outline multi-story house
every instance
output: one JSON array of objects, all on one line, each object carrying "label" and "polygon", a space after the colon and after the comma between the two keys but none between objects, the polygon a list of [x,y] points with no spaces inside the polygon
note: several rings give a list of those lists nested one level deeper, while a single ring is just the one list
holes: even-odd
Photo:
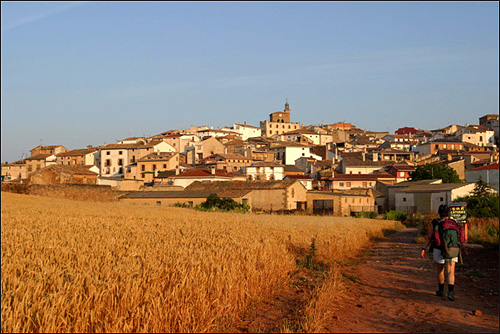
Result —
[{"label": "multi-story house", "polygon": [[480,125],[484,126],[494,131],[494,134],[497,146],[500,146],[499,137],[500,137],[499,132],[499,114],[487,114],[487,115],[481,117],[479,120]]},{"label": "multi-story house", "polygon": [[495,144],[494,131],[480,125],[468,125],[470,126],[460,128],[454,135],[454,138],[462,142],[467,143],[471,143],[480,146],[486,146],[491,147],[496,146]]},{"label": "multi-story house", "polygon": [[[359,153],[343,154],[343,157],[339,164],[337,168],[338,172],[345,174],[370,174],[376,172],[384,171],[389,164],[387,161],[381,161],[377,159],[369,159],[369,156],[364,152]],[[374,158],[377,155],[373,155]]]},{"label": "multi-story house", "polygon": [[57,164],[70,165],[93,165],[100,166],[100,160],[99,162],[100,156],[99,151],[100,147],[88,147],[84,149],[77,149],[61,153],[56,154],[56,160]]},{"label": "multi-story house", "polygon": [[232,129],[232,131],[236,132],[240,134],[242,140],[246,140],[249,138],[256,137],[260,137],[262,134],[262,128],[249,125],[247,125],[245,121],[244,124],[237,123],[233,124]]},{"label": "multi-story house", "polygon": [[26,179],[27,177],[27,173],[26,164],[25,160],[19,160],[12,163],[2,163],[1,166],[1,172],[2,180],[5,181],[10,181],[15,180]]},{"label": "multi-story house", "polygon": [[392,175],[396,178],[396,182],[402,182],[411,180],[411,173],[412,173],[416,170],[415,167],[411,166],[407,164],[394,164],[388,169],[388,173]]},{"label": "multi-story house", "polygon": [[27,175],[28,175],[47,166],[54,164],[56,164],[56,156],[57,155],[48,153],[46,154],[36,154],[29,157],[25,159],[26,165],[26,169]]},{"label": "multi-story house", "polygon": [[242,168],[242,171],[248,180],[283,180],[284,176],[284,166],[278,162],[275,161],[271,162],[255,162],[248,166]]},{"label": "multi-story house", "polygon": [[139,143],[133,144],[110,144],[105,146],[100,149],[100,169],[102,177],[124,177],[125,173],[125,167],[135,163],[144,156],[154,152],[175,152],[176,150],[167,143],[162,140],[155,140],[157,141],[152,141],[146,144]]},{"label": "multi-story house", "polygon": [[410,151],[412,148],[420,143],[420,140],[414,137],[410,134],[406,135],[401,135],[396,134],[392,135],[387,135],[382,138],[385,142],[378,147],[384,149],[393,149],[397,150]]},{"label": "multi-story house", "polygon": [[295,142],[304,143],[308,143],[316,145],[324,145],[327,143],[333,142],[334,138],[333,134],[325,133],[320,133],[310,130],[302,128],[288,132],[282,133],[284,134],[279,135],[279,139],[283,141]]},{"label": "multi-story house", "polygon": [[202,161],[206,167],[210,169],[223,170],[229,172],[236,172],[240,171],[243,167],[250,166],[253,162],[253,160],[240,154],[215,154],[206,158]]},{"label": "multi-story house", "polygon": [[181,153],[182,153],[186,152],[187,148],[191,146],[196,142],[200,142],[200,137],[196,134],[191,134],[187,133],[185,134],[174,134],[166,135],[163,139],[164,141],[170,145],[176,150]]},{"label": "multi-story house", "polygon": [[283,164],[286,165],[295,165],[295,161],[299,158],[304,157],[313,157],[318,160],[322,160],[322,157],[311,153],[311,149],[309,146],[296,143],[287,143],[289,144],[284,144],[272,148],[269,150],[275,152],[275,158]]},{"label": "multi-story house", "polygon": [[220,141],[213,137],[211,137],[206,139],[199,142],[192,142],[191,146],[187,147],[186,152],[186,162],[191,165],[198,164],[205,158],[211,155],[218,154],[225,154],[225,147]]},{"label": "multi-story house", "polygon": [[420,155],[435,155],[441,150],[464,150],[464,143],[460,141],[452,139],[439,139],[419,144],[416,149]]},{"label": "multi-story house", "polygon": [[64,146],[60,145],[40,145],[30,150],[30,151],[31,156],[42,154],[47,154],[51,155],[65,152],[69,151]]},{"label": "multi-story house", "polygon": [[294,123],[290,122],[290,111],[288,102],[285,103],[285,108],[283,112],[278,111],[270,114],[270,121],[260,121],[260,127],[262,130],[262,135],[269,137],[282,134],[290,131],[299,129],[302,127],[300,123]]},{"label": "multi-story house", "polygon": [[138,163],[127,166],[126,171],[125,178],[142,180],[145,182],[152,182],[154,178],[159,172],[175,170],[180,167],[179,152],[154,152],[140,158],[137,162]]}]

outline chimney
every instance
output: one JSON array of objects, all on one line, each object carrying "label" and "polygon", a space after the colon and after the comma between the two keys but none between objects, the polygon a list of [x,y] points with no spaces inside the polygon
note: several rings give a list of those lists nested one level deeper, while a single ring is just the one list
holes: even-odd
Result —
[{"label": "chimney", "polygon": [[179,168],[178,165],[175,169],[175,175],[179,175]]},{"label": "chimney", "polygon": [[378,161],[378,152],[373,152],[373,161],[376,162]]},{"label": "chimney", "polygon": [[216,174],[216,168],[215,167],[211,169],[211,174],[214,175]]},{"label": "chimney", "polygon": [[362,155],[362,159],[364,162],[366,158],[366,154],[363,150]]}]

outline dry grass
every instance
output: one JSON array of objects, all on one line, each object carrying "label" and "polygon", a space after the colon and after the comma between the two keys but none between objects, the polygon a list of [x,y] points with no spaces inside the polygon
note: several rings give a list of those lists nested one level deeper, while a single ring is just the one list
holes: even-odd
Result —
[{"label": "dry grass", "polygon": [[249,305],[274,292],[279,285],[285,284],[296,267],[296,254],[289,249],[306,249],[315,237],[318,259],[332,265],[329,278],[317,293],[306,311],[305,329],[312,332],[321,327],[321,322],[341,288],[334,269],[334,261],[344,259],[361,248],[372,235],[381,235],[381,229],[394,227],[394,222],[365,219],[216,213],[208,213],[178,208],[134,205],[114,202],[87,202],[2,192],[1,203],[1,328],[2,332],[218,332],[227,330]]},{"label": "dry grass", "polygon": [[486,244],[495,245],[498,247],[499,239],[499,218],[468,218],[468,242],[472,243]]}]

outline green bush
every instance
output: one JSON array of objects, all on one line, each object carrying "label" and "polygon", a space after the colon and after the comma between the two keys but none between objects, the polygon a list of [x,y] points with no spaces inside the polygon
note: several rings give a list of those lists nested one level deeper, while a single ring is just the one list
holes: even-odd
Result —
[{"label": "green bush", "polygon": [[393,220],[402,222],[406,220],[408,216],[409,215],[405,212],[398,211],[394,210],[387,211],[384,215],[383,219],[388,220]]},{"label": "green bush", "polygon": [[375,219],[377,217],[377,213],[375,212],[355,212],[355,217],[358,218],[366,218]]},{"label": "green bush", "polygon": [[245,204],[240,204],[235,201],[231,198],[226,197],[220,198],[217,194],[213,193],[208,196],[206,200],[200,204],[195,206],[195,209],[199,211],[220,211],[227,212],[232,211],[241,212],[245,212],[249,211],[249,206]]}]

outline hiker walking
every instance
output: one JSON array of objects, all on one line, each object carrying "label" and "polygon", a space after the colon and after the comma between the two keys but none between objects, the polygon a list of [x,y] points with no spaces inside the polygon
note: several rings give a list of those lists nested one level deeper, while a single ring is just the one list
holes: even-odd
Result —
[{"label": "hiker walking", "polygon": [[[435,294],[440,297],[445,297],[445,265],[448,285],[448,299],[454,302],[455,298],[454,294],[455,276],[455,264],[457,263],[460,250],[459,246],[463,238],[462,232],[457,223],[449,218],[450,209],[446,204],[441,204],[438,209],[439,219],[432,220],[432,228],[429,232],[424,246],[421,251],[421,257],[425,260],[425,253],[428,246],[430,245],[429,251],[432,251],[434,261],[436,265],[438,285],[438,290]],[[449,240],[447,243],[443,240]],[[452,231],[452,233],[447,231]]]}]

